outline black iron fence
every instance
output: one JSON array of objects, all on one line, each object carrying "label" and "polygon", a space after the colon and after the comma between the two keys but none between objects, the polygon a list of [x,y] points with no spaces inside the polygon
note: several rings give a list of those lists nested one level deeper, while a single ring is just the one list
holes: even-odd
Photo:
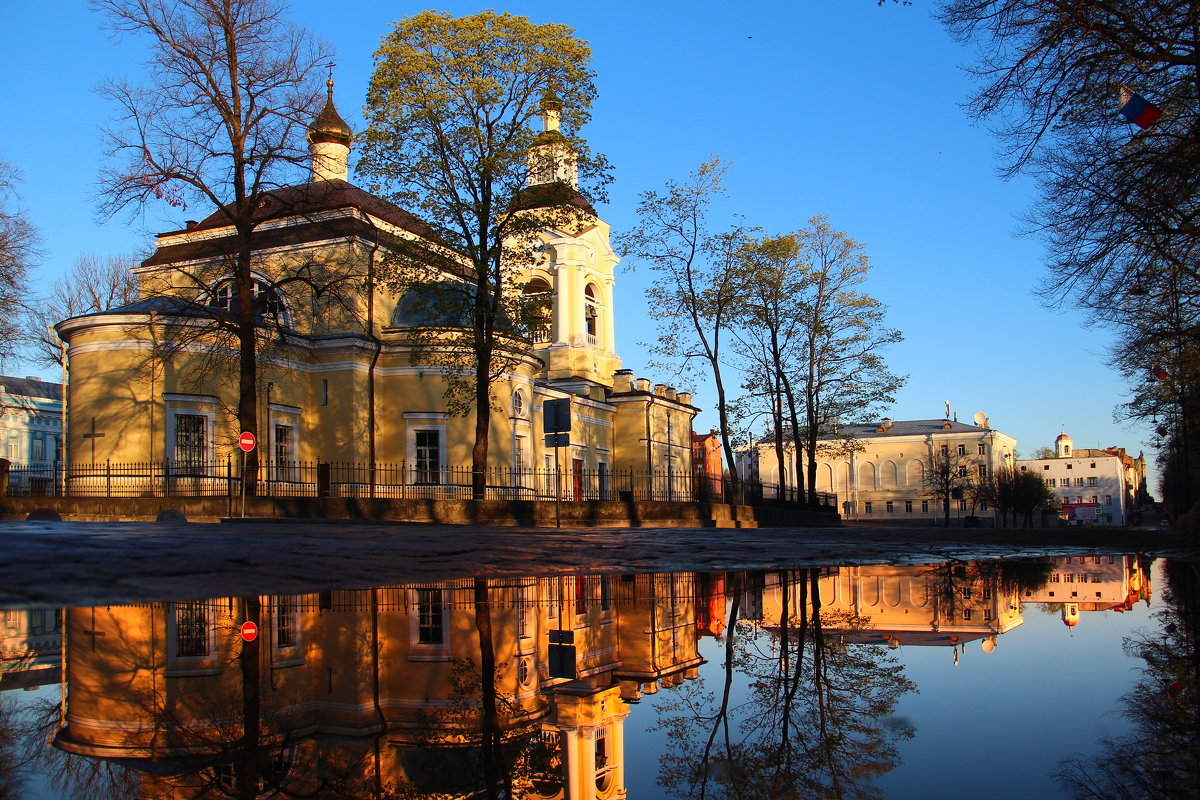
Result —
[{"label": "black iron fence", "polygon": [[[573,466],[562,470],[525,468],[488,468],[485,473],[485,499],[514,500],[544,500],[699,501],[799,505],[807,503],[799,491],[750,480],[734,487],[730,481],[670,470],[652,471],[628,469],[580,469]],[[8,470],[7,495],[17,496],[117,497],[192,497],[239,496],[243,490],[240,462],[232,460],[204,464],[164,461],[135,463],[104,461],[93,464],[11,465]],[[390,498],[395,499],[449,498],[472,499],[473,473],[469,466],[435,467],[407,463],[378,464],[297,461],[259,464],[255,493],[264,497]],[[836,508],[836,495],[821,492],[812,505]]]}]

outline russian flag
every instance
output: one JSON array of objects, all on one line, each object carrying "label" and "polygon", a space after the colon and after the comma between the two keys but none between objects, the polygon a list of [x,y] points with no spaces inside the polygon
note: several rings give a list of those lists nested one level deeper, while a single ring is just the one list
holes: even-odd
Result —
[{"label": "russian flag", "polygon": [[1122,86],[1121,93],[1122,106],[1118,111],[1126,121],[1137,125],[1143,129],[1150,127],[1158,120],[1162,113],[1162,109],[1139,95]]}]

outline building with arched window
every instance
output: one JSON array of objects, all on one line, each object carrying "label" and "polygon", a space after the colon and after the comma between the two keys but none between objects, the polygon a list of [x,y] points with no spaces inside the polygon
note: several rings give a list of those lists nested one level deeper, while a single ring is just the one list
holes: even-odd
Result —
[{"label": "building with arched window", "polygon": [[[930,492],[925,479],[931,461],[938,453],[952,457],[955,467],[977,478],[992,476],[999,467],[1014,465],[1016,439],[990,427],[988,419],[982,413],[975,416],[975,424],[960,423],[957,419],[895,420],[885,418],[875,423],[843,425],[820,436],[816,468],[816,490],[836,494],[845,518],[892,524],[920,520],[924,522],[943,519],[945,511]],[[745,475],[755,470],[764,484],[782,486],[784,492],[797,485],[794,448],[785,447],[785,464],[781,475],[773,441],[762,441],[746,452],[739,467]],[[994,518],[994,511],[985,501],[976,503],[965,495],[952,498],[951,518],[971,516]]]},{"label": "building with arched window", "polygon": [[[443,332],[467,325],[452,299],[473,281],[460,258],[420,218],[349,183],[347,163],[354,136],[333,107],[331,87],[329,103],[309,128],[312,168],[309,182],[264,193],[259,204],[253,236],[253,301],[260,333],[258,364],[259,453],[269,482],[304,482],[296,465],[315,462],[391,466],[394,481],[432,486],[452,482],[452,472],[470,465],[475,425],[471,415],[457,414],[446,393],[453,368],[418,354]],[[604,498],[614,492],[613,475],[618,470],[663,476],[655,492],[670,498],[691,473],[691,422],[696,413],[689,395],[625,372],[615,351],[614,267],[609,227],[580,193],[571,154],[559,151],[554,169],[531,169],[521,213],[537,213],[539,193],[567,195],[575,210],[573,225],[542,230],[533,261],[512,270],[511,291],[527,297],[535,319],[503,371],[493,379],[489,455],[490,467],[510,472],[501,485],[543,494],[546,467],[562,470],[568,498]],[[228,213],[222,210],[157,237],[155,252],[136,269],[142,297],[130,305],[65,320],[57,326],[70,360],[71,463],[166,463],[173,478],[218,479],[237,454],[238,341],[234,325],[241,303],[231,267],[238,241]],[[400,288],[378,278],[390,251],[428,254],[429,276]],[[542,405],[551,399],[569,402],[572,430],[559,448],[544,446]],[[557,129],[557,111],[543,103],[544,130]]]}]

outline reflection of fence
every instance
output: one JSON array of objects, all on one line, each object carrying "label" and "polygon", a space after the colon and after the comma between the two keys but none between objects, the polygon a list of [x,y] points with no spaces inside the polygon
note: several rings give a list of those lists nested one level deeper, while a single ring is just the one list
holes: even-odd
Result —
[{"label": "reflection of fence", "polygon": [[[583,469],[575,465],[561,470],[488,468],[485,473],[485,498],[504,500],[601,500],[686,502],[735,500],[742,503],[800,505],[805,501],[794,491],[754,482],[744,483],[736,490],[728,482],[677,471]],[[9,467],[8,494],[14,496],[124,497],[169,497],[234,496],[241,493],[240,465],[233,460],[204,464],[165,460],[160,462],[83,464]],[[265,497],[369,497],[397,499],[449,498],[472,499],[472,470],[469,466],[433,467],[427,464],[369,464],[292,461],[260,464],[256,493]],[[836,508],[836,496],[821,492],[815,505]]]}]

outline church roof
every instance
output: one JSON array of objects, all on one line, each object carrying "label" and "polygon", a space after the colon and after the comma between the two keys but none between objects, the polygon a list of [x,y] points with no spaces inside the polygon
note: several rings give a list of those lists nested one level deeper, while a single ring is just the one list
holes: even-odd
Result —
[{"label": "church roof", "polygon": [[[361,220],[348,217],[340,219],[315,219],[319,213],[344,209],[356,209],[432,242],[439,242],[440,238],[434,229],[414,215],[343,180],[330,179],[277,189],[263,194],[253,217],[256,223],[297,217],[294,224],[255,231],[255,248],[262,248],[362,235],[371,238],[378,233],[373,226]],[[167,240],[142,266],[152,266],[223,255],[229,253],[232,236],[186,241],[171,245],[169,237],[202,231],[219,229],[230,225],[229,205],[185,230],[161,234]]]},{"label": "church roof", "polygon": [[593,217],[599,216],[589,201],[575,187],[561,181],[550,183],[536,184],[522,189],[510,200],[508,211],[520,211],[563,206],[568,205],[573,206]]},{"label": "church roof", "polygon": [[[858,438],[882,438],[896,436],[926,435],[936,433],[977,433],[988,429],[948,419],[929,419],[925,420],[892,420],[891,427],[884,431],[880,430],[881,426],[879,422],[864,424],[851,424],[838,426],[836,436]],[[832,438],[836,435],[826,431],[821,438]]]}]

